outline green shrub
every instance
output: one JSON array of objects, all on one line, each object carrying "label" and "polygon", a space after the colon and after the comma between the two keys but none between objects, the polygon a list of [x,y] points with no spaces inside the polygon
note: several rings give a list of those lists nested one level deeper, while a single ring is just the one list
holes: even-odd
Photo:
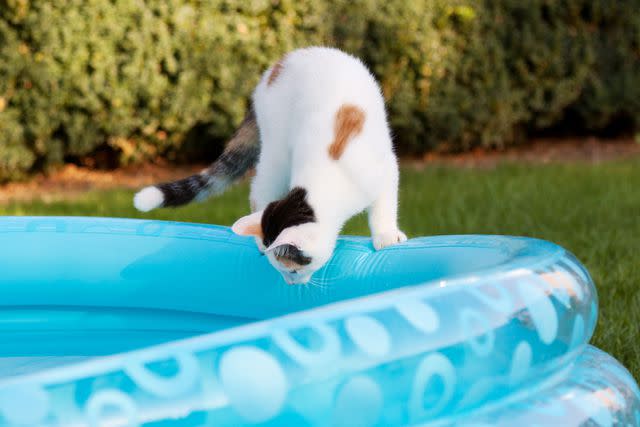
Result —
[{"label": "green shrub", "polygon": [[587,0],[568,2],[506,0],[405,2],[401,0],[357,0],[338,13],[351,16],[365,10],[368,18],[363,24],[360,17],[354,26],[348,19],[335,19],[337,42],[372,65],[382,84],[387,100],[396,137],[403,150],[420,152],[435,148],[453,150],[467,149],[475,145],[502,146],[519,141],[525,134],[556,126],[566,120],[567,111],[577,112],[582,121],[570,123],[579,131],[605,128],[614,119],[623,114],[636,127],[640,116],[640,10],[637,0],[620,1],[614,8],[610,2]]},{"label": "green shrub", "polygon": [[[353,25],[347,20],[335,19],[336,27],[334,31],[338,42],[370,65],[379,79],[388,104],[390,119],[396,139],[403,151],[422,151],[446,144],[462,146],[471,145],[478,134],[472,135],[472,127],[487,114],[487,96],[472,96],[478,91],[487,92],[484,87],[500,85],[500,77],[491,75],[475,66],[477,57],[490,62],[495,44],[479,44],[473,48],[466,46],[466,41],[476,42],[480,27],[474,9],[463,5],[453,5],[447,1],[407,2],[400,0],[381,1],[344,2],[349,5],[340,13],[344,16],[355,16],[361,10],[367,11],[368,21],[361,25]],[[497,95],[498,89],[487,90]],[[351,40],[359,41],[355,45]]]},{"label": "green shrub", "polygon": [[176,0],[164,2],[128,0],[109,2],[98,0],[61,0],[54,2],[19,0],[0,0],[0,95],[7,105],[0,115],[0,177],[12,177],[34,166],[44,165],[89,155],[106,146],[119,151],[123,162],[157,154],[170,154],[172,149],[180,146],[188,132],[199,124],[207,124],[213,138],[222,138],[228,135],[244,114],[248,95],[263,69],[284,52],[295,47],[324,40],[322,16],[324,9],[313,2],[254,0],[225,2]]},{"label": "green shrub", "polygon": [[603,0],[586,2],[582,13],[588,23],[590,47],[596,60],[580,98],[571,108],[582,120],[580,125],[587,129],[599,130],[620,122],[625,123],[636,129],[640,126],[640,3],[636,0],[625,0],[614,2]]},{"label": "green shrub", "polygon": [[161,2],[146,0],[61,0],[54,2],[27,0],[0,0],[0,180],[19,177],[30,171],[65,161],[81,161],[105,150],[117,153],[120,163],[184,153],[191,137],[199,150],[221,143],[243,116],[249,95],[262,70],[284,53],[296,47],[322,43],[339,46],[363,58],[379,78],[387,101],[396,142],[402,152],[422,152],[429,149],[461,150],[477,145],[500,146],[514,143],[528,133],[556,126],[571,119],[577,130],[600,130],[619,120],[636,127],[640,117],[640,10],[636,0],[554,2],[547,0],[468,0],[407,2],[403,0],[226,0],[172,0]]}]

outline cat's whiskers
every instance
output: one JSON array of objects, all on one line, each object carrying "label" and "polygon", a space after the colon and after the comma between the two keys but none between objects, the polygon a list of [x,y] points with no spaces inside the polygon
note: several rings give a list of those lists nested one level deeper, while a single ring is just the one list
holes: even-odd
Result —
[{"label": "cat's whiskers", "polygon": [[328,285],[324,283],[322,283],[319,279],[315,279],[313,278],[308,282],[305,284],[310,287],[314,287],[318,288],[323,289],[323,290],[328,289]]}]

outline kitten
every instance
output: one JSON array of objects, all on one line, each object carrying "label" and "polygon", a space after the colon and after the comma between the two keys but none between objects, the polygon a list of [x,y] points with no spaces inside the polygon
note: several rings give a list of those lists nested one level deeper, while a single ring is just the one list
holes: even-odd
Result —
[{"label": "kitten", "polygon": [[398,229],[397,218],[398,167],[393,148],[382,95],[375,78],[359,60],[336,49],[319,47],[294,50],[286,55],[264,73],[253,94],[252,108],[218,160],[200,174],[174,182],[147,187],[135,195],[134,204],[140,210],[145,212],[158,207],[176,206],[221,193],[255,164],[256,173],[251,185],[250,202],[253,213],[236,221],[231,230],[238,234],[254,236],[260,249],[289,284],[308,282],[314,272],[321,268],[331,257],[339,233],[347,219],[367,208],[374,248],[378,249],[407,240],[405,234]]}]

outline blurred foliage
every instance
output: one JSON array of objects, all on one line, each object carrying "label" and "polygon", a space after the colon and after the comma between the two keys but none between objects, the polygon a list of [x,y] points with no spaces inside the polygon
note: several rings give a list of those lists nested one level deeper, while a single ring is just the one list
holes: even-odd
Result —
[{"label": "blurred foliage", "polygon": [[211,1],[174,0],[165,2],[130,0],[57,0],[53,2],[22,0],[0,0],[0,96],[5,106],[0,111],[0,177],[11,177],[31,168],[78,158],[106,150],[116,151],[123,162],[169,153],[183,143],[190,130],[206,123],[209,138],[222,138],[228,135],[244,114],[250,92],[260,75],[273,59],[298,46],[321,42],[327,38],[322,21],[324,5],[293,0]]},{"label": "blurred foliage", "polygon": [[429,149],[463,150],[477,145],[499,147],[518,142],[528,133],[569,124],[574,132],[601,130],[621,119],[630,131],[640,123],[640,1],[575,0],[570,2],[547,0],[499,0],[406,2],[402,0],[353,0],[340,11],[333,31],[337,43],[364,59],[380,78],[390,111],[390,118],[397,140],[404,151],[422,152]]},{"label": "blurred foliage", "polygon": [[402,152],[422,152],[429,149],[461,150],[477,145],[501,146],[517,142],[527,133],[556,126],[570,119],[576,130],[600,130],[619,122],[636,129],[640,118],[640,1],[576,0],[568,3],[549,0],[467,0],[406,2],[402,0],[173,0],[162,2],[147,0],[59,0],[52,2],[29,0],[0,0],[0,179],[8,179],[64,161],[95,163],[103,152],[115,154],[120,164],[161,156],[173,157],[186,151],[192,138],[197,148],[223,141],[242,118],[252,89],[263,70],[289,49],[316,44],[336,45],[362,58],[379,78],[388,104],[396,142]]}]

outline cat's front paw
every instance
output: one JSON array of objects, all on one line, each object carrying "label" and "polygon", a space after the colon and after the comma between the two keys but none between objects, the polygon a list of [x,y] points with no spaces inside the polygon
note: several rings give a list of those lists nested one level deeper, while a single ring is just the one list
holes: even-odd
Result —
[{"label": "cat's front paw", "polygon": [[403,232],[399,230],[395,230],[393,231],[376,234],[373,237],[373,244],[375,249],[378,250],[382,249],[388,246],[394,245],[406,241],[407,237]]}]

